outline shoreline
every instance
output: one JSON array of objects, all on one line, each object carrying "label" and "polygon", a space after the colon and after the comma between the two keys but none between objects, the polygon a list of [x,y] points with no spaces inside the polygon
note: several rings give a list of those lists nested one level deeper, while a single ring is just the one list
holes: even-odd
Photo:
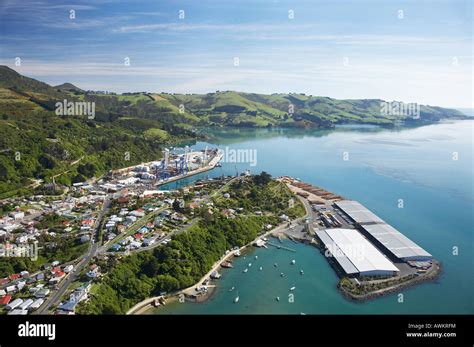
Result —
[{"label": "shoreline", "polygon": [[420,284],[427,283],[435,281],[440,277],[443,272],[443,269],[441,263],[435,260],[432,265],[436,268],[430,272],[407,280],[389,287],[380,289],[364,294],[358,294],[352,293],[341,287],[339,282],[337,286],[337,289],[347,300],[360,303],[364,302],[384,296],[392,294],[400,290],[406,289]]},{"label": "shoreline", "polygon": [[[199,287],[214,271],[218,271],[222,269],[222,263],[233,258],[238,251],[242,253],[243,251],[254,244],[257,240],[277,232],[283,227],[285,227],[286,223],[282,223],[273,229],[266,232],[258,236],[252,241],[236,250],[231,251],[216,261],[212,267],[197,283],[190,287],[181,290],[177,292],[166,295],[165,296],[166,301],[174,301],[179,300],[180,296],[184,295],[186,302],[197,303],[201,303],[210,299],[215,291],[217,284],[213,284],[210,290],[209,290],[195,299],[190,299],[190,295],[196,294],[195,288]],[[131,315],[142,314],[151,308],[159,308],[152,306],[155,300],[163,296],[157,296],[148,298],[138,303],[128,310],[126,315]]]},{"label": "shoreline", "polygon": [[[207,291],[199,293],[195,289],[201,286],[204,281],[209,278],[214,271],[220,271],[222,268],[221,264],[226,261],[233,258],[237,251],[242,252],[257,241],[259,239],[269,236],[279,239],[283,237],[296,243],[300,243],[317,248],[322,253],[322,246],[312,233],[308,233],[301,231],[302,235],[296,235],[285,228],[286,223],[282,223],[276,227],[258,236],[252,241],[236,250],[231,251],[222,257],[214,264],[209,272],[205,275],[194,285],[165,297],[173,301],[178,300],[183,294],[185,302],[192,303],[202,303],[212,298],[216,290],[218,283],[214,283],[209,287]],[[384,296],[392,294],[397,291],[425,283],[434,281],[439,278],[442,272],[442,267],[440,262],[434,259],[432,266],[427,272],[391,285],[385,288],[376,289],[363,294],[357,294],[352,292],[348,289],[341,286],[341,280],[344,278],[336,271],[339,280],[335,289],[347,300],[360,303],[378,298]],[[137,304],[129,310],[126,314],[142,314],[150,310],[151,306],[156,298],[147,299]],[[306,214],[294,221],[298,223],[306,219],[311,215],[312,211],[307,197],[296,196],[301,200],[305,208]],[[333,266],[330,261],[331,268]]]}]

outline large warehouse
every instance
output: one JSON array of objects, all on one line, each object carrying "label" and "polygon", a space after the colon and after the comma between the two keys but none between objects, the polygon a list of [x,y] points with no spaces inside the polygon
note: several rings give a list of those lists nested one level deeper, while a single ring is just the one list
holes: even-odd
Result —
[{"label": "large warehouse", "polygon": [[325,230],[316,230],[317,235],[343,270],[347,275],[376,276],[389,276],[394,275],[400,270],[375,247],[356,229],[327,229]]},{"label": "large warehouse", "polygon": [[345,200],[335,202],[335,205],[341,209],[345,213],[355,222],[360,224],[369,223],[385,223],[385,222],[357,201]]},{"label": "large warehouse", "polygon": [[406,261],[411,260],[427,260],[432,259],[432,255],[419,246],[396,229],[385,222],[357,201],[343,200],[334,203],[339,208],[351,219],[356,222],[369,239],[379,248],[387,252],[394,258]]},{"label": "large warehouse", "polygon": [[378,241],[378,245],[384,248],[394,256],[405,261],[414,260],[427,260],[432,259],[432,255],[426,251],[390,225],[383,223],[385,224],[375,224],[361,225],[361,228],[365,230],[369,235]]}]

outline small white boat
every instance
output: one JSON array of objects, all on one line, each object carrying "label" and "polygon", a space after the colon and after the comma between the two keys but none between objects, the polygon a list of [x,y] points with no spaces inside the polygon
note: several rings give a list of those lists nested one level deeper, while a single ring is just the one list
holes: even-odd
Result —
[{"label": "small white boat", "polygon": [[278,266],[277,263],[274,263],[274,267],[277,267]]},{"label": "small white boat", "polygon": [[243,270],[243,274],[244,273],[248,272],[248,268],[247,268]]},{"label": "small white boat", "polygon": [[292,266],[293,265],[297,262],[293,259],[292,261],[291,261]]},{"label": "small white boat", "polygon": [[252,265],[252,263],[250,263],[249,262],[248,267],[251,267]]},{"label": "small white boat", "polygon": [[241,255],[240,250],[237,250],[234,255],[237,257],[240,257]]},{"label": "small white boat", "polygon": [[290,291],[293,291],[297,288],[294,286],[290,288]]},{"label": "small white boat", "polygon": [[237,295],[234,300],[234,303],[238,303],[240,298],[239,299],[239,295]]},{"label": "small white boat", "polygon": [[260,267],[259,270],[262,271],[263,269],[263,267]]},{"label": "small white boat", "polygon": [[276,301],[280,301],[280,297],[278,295],[276,298]]},{"label": "small white boat", "polygon": [[258,259],[258,257],[259,256],[255,255],[255,259]]},{"label": "small white boat", "polygon": [[229,289],[230,292],[234,290],[236,288],[234,286]]},{"label": "small white boat", "polygon": [[284,277],[284,273],[283,272],[279,274],[281,275],[279,276]]},{"label": "small white boat", "polygon": [[300,270],[300,274],[303,275],[304,275],[304,271],[302,270]]}]

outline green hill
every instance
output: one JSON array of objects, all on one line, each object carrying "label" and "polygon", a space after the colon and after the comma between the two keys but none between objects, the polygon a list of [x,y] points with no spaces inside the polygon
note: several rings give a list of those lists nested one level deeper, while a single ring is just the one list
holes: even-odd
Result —
[{"label": "green hill", "polygon": [[70,83],[63,83],[63,84],[55,86],[53,87],[56,89],[60,91],[71,92],[77,92],[81,93],[85,91],[81,89],[74,85]]},{"label": "green hill", "polygon": [[[28,190],[33,179],[50,182],[54,175],[56,182],[67,184],[103,174],[110,169],[159,158],[163,147],[187,139],[196,138],[196,128],[215,127],[309,127],[330,128],[337,124],[352,123],[375,124],[391,126],[400,120],[417,124],[435,121],[445,118],[466,118],[460,111],[431,106],[420,106],[419,118],[381,113],[381,100],[338,100],[332,98],[299,94],[276,94],[268,95],[227,91],[206,94],[128,93],[117,95],[111,93],[84,91],[68,82],[55,87],[20,74],[5,66],[0,66],[0,197],[16,193],[22,188]],[[85,102],[94,104],[95,115],[92,119],[84,115],[56,115],[56,105],[65,99],[69,102]]]}]

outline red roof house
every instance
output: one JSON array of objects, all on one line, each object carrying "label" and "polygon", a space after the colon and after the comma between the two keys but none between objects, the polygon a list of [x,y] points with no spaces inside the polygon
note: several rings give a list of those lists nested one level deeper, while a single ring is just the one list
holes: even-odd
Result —
[{"label": "red roof house", "polygon": [[10,301],[12,297],[11,295],[6,295],[1,298],[0,299],[0,305],[7,305]]},{"label": "red roof house", "polygon": [[9,279],[12,281],[20,278],[20,274],[13,274],[9,276]]}]

